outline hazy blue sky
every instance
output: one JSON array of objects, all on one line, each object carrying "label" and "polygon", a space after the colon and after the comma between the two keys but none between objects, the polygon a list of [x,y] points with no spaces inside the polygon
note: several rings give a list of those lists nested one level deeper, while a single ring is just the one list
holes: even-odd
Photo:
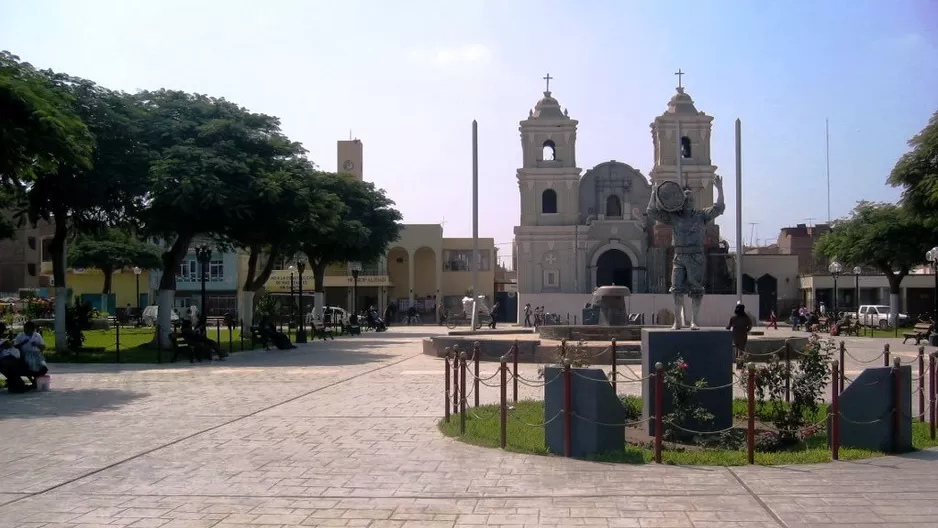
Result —
[{"label": "hazy blue sky", "polygon": [[447,236],[471,236],[470,122],[477,118],[480,130],[481,235],[495,238],[505,256],[520,212],[515,168],[521,163],[518,125],[541,95],[544,72],[551,72],[553,94],[579,122],[578,161],[584,170],[610,158],[626,162],[647,174],[653,162],[649,122],[663,112],[676,84],[673,72],[682,67],[685,85],[700,109],[715,117],[713,158],[727,181],[728,212],[721,220],[723,237],[735,242],[733,121],[741,117],[744,131],[744,237],[748,243],[752,221],[756,239],[774,239],[781,226],[827,219],[824,118],[830,118],[832,216],[844,216],[858,199],[894,200],[899,194],[883,182],[909,137],[921,129],[938,106],[938,4],[934,0],[708,1],[399,1],[102,1],[0,1],[0,46],[39,66],[60,70],[127,91],[165,87],[223,96],[258,111],[282,117],[285,132],[304,143],[314,161],[327,170],[336,170],[335,141],[352,133],[365,143],[364,176],[387,190],[410,223],[444,223]]}]

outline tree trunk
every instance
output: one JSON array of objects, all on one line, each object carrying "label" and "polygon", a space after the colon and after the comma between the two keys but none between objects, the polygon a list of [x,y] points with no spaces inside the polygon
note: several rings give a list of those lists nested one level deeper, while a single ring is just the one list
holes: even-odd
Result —
[{"label": "tree trunk", "polygon": [[114,271],[112,268],[101,268],[101,271],[104,276],[104,282],[102,292],[102,294],[107,295],[111,293],[112,287],[112,279]]},{"label": "tree trunk", "polygon": [[882,266],[879,268],[885,275],[889,284],[890,294],[890,308],[889,321],[890,325],[898,325],[898,316],[900,309],[900,300],[901,282],[908,273],[908,270],[893,271],[890,267]]},{"label": "tree trunk", "polygon": [[309,263],[312,271],[314,280],[314,306],[313,310],[314,318],[321,319],[324,306],[324,275],[327,264],[320,261],[309,259]]},{"label": "tree trunk", "polygon": [[254,275],[263,249],[258,246],[252,246],[250,252],[248,262],[248,266],[240,308],[241,320],[245,328],[250,328],[253,324],[253,308],[255,295],[256,291],[263,287],[269,279],[276,261],[279,256],[279,251],[275,248],[271,248],[271,251],[259,275],[255,279]]},{"label": "tree trunk", "polygon": [[194,234],[184,234],[180,233],[172,246],[162,254],[163,266],[158,292],[158,313],[157,318],[160,331],[158,337],[160,345],[164,347],[169,346],[169,335],[172,330],[172,313],[176,282],[175,278],[182,260],[188,252]]},{"label": "tree trunk", "polygon": [[67,287],[66,280],[65,247],[68,231],[66,212],[60,210],[55,212],[52,218],[54,225],[54,235],[49,245],[49,249],[53,267],[53,275],[55,296],[54,301],[54,318],[55,350],[64,352],[68,350],[66,327]]}]

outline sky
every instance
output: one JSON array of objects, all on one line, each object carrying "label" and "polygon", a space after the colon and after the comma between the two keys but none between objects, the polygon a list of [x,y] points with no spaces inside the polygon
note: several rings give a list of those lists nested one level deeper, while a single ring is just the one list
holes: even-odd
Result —
[{"label": "sky", "polygon": [[712,157],[726,181],[727,213],[719,219],[722,237],[735,246],[735,181],[734,120],[742,119],[744,243],[773,243],[781,226],[827,221],[828,206],[825,120],[829,120],[830,215],[846,216],[858,200],[894,201],[900,192],[884,184],[890,169],[938,107],[938,6],[934,0],[879,0],[771,1],[726,0],[434,1],[324,0],[210,1],[0,0],[0,46],[34,65],[88,78],[108,87],[131,92],[165,87],[224,97],[257,112],[280,116],[285,133],[308,148],[310,158],[325,170],[336,171],[336,141],[353,136],[364,142],[364,177],[387,191],[408,223],[443,223],[445,237],[471,236],[471,121],[479,122],[480,204],[479,235],[496,239],[501,259],[508,260],[520,203],[516,173],[522,159],[518,124],[542,95],[545,74],[550,72],[552,93],[579,123],[577,160],[584,171],[611,158],[628,163],[648,176],[653,154],[649,124],[664,111],[676,85],[675,71],[684,70],[683,83],[699,109],[714,117]]}]

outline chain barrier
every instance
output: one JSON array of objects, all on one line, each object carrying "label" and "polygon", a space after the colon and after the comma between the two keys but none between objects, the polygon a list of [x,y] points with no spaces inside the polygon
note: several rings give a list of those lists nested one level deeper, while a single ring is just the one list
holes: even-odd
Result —
[{"label": "chain barrier", "polygon": [[556,413],[553,417],[540,424],[531,424],[524,421],[514,415],[514,413],[509,413],[509,417],[521,424],[529,427],[540,428],[545,427],[563,415],[563,411],[561,410]]},{"label": "chain barrier", "polygon": [[[610,383],[608,378],[606,379],[598,379],[589,377],[582,374],[576,370],[571,370],[571,373],[581,379],[582,379],[594,382],[605,383]],[[622,380],[618,380],[623,383],[628,383],[645,381],[654,377],[654,375],[650,375],[642,378]]]},{"label": "chain barrier", "polygon": [[736,381],[731,382],[723,385],[717,386],[699,386],[687,385],[676,381],[672,381],[667,383],[669,385],[673,385],[688,389],[704,391],[725,389],[726,388],[735,386]]},{"label": "chain barrier", "polygon": [[880,422],[887,418],[891,417],[895,412],[894,408],[888,411],[878,418],[873,420],[865,421],[856,421],[848,418],[844,416],[842,410],[839,415],[840,419],[851,424],[856,425],[868,425]]},{"label": "chain barrier", "polygon": [[847,348],[842,349],[846,356],[847,356],[854,360],[855,362],[863,364],[870,364],[877,361],[885,356],[888,351],[884,349],[880,354],[872,359],[868,360],[861,360],[857,358],[850,353]]},{"label": "chain barrier", "polygon": [[514,378],[518,379],[521,383],[529,387],[538,388],[554,382],[562,376],[562,373],[559,373],[552,378],[553,379],[543,381],[531,380],[525,378],[520,375],[515,375]]},{"label": "chain barrier", "polygon": [[699,431],[686,428],[679,425],[669,420],[664,422],[674,428],[687,433],[698,435],[706,435],[723,434],[738,428],[740,427],[740,422],[735,423],[729,427],[724,429],[713,431]]},{"label": "chain barrier", "polygon": [[613,424],[600,422],[588,419],[579,415],[575,412],[571,412],[572,416],[581,420],[587,423],[608,427],[630,427],[650,422],[653,418],[653,417],[632,421],[626,422],[619,424]]}]

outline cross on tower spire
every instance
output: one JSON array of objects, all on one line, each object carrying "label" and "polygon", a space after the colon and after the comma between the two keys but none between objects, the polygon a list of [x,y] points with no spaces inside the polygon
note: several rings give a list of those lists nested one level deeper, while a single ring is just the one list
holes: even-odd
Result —
[{"label": "cross on tower spire", "polygon": [[687,74],[680,69],[678,71],[673,74],[677,76],[678,76],[678,89],[682,89],[682,76]]},{"label": "cross on tower spire", "polygon": [[550,91],[549,86],[550,80],[554,78],[553,77],[552,78],[548,72],[545,77],[541,78],[544,79],[546,82],[546,90],[544,91],[548,92]]}]

